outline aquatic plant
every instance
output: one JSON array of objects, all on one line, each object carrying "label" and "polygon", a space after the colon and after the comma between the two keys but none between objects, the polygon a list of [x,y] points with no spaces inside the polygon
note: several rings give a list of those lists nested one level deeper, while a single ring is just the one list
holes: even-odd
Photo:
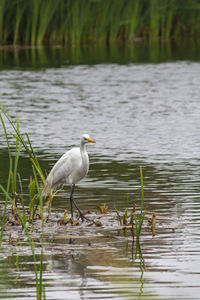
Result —
[{"label": "aquatic plant", "polygon": [[146,211],[143,210],[144,202],[144,193],[143,176],[142,167],[140,167],[140,171],[141,189],[141,201],[140,214],[139,219],[137,218],[136,211],[136,205],[134,204],[132,210],[131,208],[131,212],[129,214],[128,203],[128,197],[127,200],[127,206],[122,216],[121,217],[117,209],[116,210],[118,220],[120,224],[125,230],[125,235],[127,235],[126,229],[129,227],[131,230],[133,236],[134,238],[134,227],[135,225],[136,239],[137,240],[139,240],[143,223],[146,212]]},{"label": "aquatic plant", "polygon": [[[41,188],[40,185],[37,186],[38,179],[36,177],[38,173],[41,182],[44,183],[45,179],[44,175],[38,161],[34,151],[29,137],[27,133],[24,135],[27,137],[27,141],[25,141],[24,136],[20,134],[19,127],[19,119],[18,115],[16,124],[12,117],[9,114],[5,108],[0,104],[0,109],[2,113],[0,117],[3,128],[8,150],[9,162],[9,173],[7,187],[6,191],[9,193],[11,188],[12,197],[14,202],[12,204],[13,210],[15,210],[15,206],[14,203],[19,195],[17,188],[17,177],[21,191],[22,193],[22,183],[20,175],[18,171],[18,165],[19,157],[21,146],[23,146],[30,159],[32,166],[34,177],[30,176],[29,193],[30,197],[29,214],[27,218],[29,222],[33,220],[38,204],[36,204],[36,200],[40,199]],[[7,119],[14,130],[14,133],[11,133],[11,136],[15,138],[15,154],[13,159],[12,151],[6,126],[2,115]],[[5,202],[7,206],[7,197]],[[52,194],[51,201],[54,195]],[[4,212],[7,211],[5,207]]]},{"label": "aquatic plant", "polygon": [[[15,205],[15,210],[20,221],[24,231],[28,239],[28,242],[31,248],[33,258],[34,268],[35,278],[36,288],[37,300],[41,300],[41,299],[45,298],[44,286],[42,281],[43,275],[43,245],[41,240],[41,246],[40,261],[39,270],[38,270],[36,257],[35,252],[35,246],[34,241],[29,232],[28,227],[28,221],[25,213],[25,209],[23,205],[22,206],[22,213],[19,209],[15,204],[14,200],[4,188],[0,183],[0,188],[4,193],[7,199],[11,202],[14,207]],[[41,220],[41,231],[43,234],[43,210],[42,197],[41,192],[39,196],[40,200],[40,204]],[[40,190],[38,182],[36,178],[38,191]],[[35,175],[37,179],[36,172],[34,175]]]},{"label": "aquatic plant", "polygon": [[[12,213],[14,224],[22,225],[24,232],[28,238],[28,242],[31,248],[33,258],[34,266],[37,300],[40,300],[45,297],[44,287],[42,279],[43,271],[43,242],[41,238],[41,246],[40,261],[39,270],[38,270],[35,252],[35,248],[34,241],[29,232],[28,225],[29,227],[29,222],[33,220],[34,216],[37,206],[35,203],[35,198],[39,199],[40,214],[41,224],[41,233],[43,233],[43,201],[40,184],[38,178],[38,174],[43,180],[43,175],[41,169],[37,160],[29,138],[27,134],[28,141],[28,145],[25,141],[22,135],[20,135],[19,128],[19,117],[17,117],[17,122],[16,124],[8,113],[2,105],[0,105],[0,108],[4,116],[10,123],[14,129],[14,133],[12,135],[15,139],[15,147],[14,160],[13,157],[12,152],[7,129],[3,117],[1,113],[0,116],[1,122],[4,130],[4,134],[6,139],[9,159],[9,171],[7,185],[6,190],[0,183],[0,189],[4,193],[5,197],[4,211],[1,226],[0,244],[2,241],[3,235],[7,221],[7,210],[8,200],[11,204],[12,208]],[[31,158],[32,166],[34,177],[30,179],[29,191],[30,197],[30,203],[28,216],[24,206],[23,199],[20,198],[17,192],[17,177],[18,175],[19,185],[22,192],[22,184],[20,176],[18,172],[18,164],[21,145],[23,145]],[[17,201],[18,202],[19,198],[21,206],[19,209]]]},{"label": "aquatic plant", "polygon": [[140,172],[141,188],[141,202],[140,215],[139,220],[137,219],[136,214],[133,214],[135,222],[136,230],[136,238],[139,239],[141,231],[144,218],[144,217],[146,213],[146,211],[143,211],[144,201],[144,193],[143,176],[142,167],[140,167]]},{"label": "aquatic plant", "polygon": [[43,43],[58,44],[64,43],[68,45],[92,43],[103,43],[107,44],[113,41],[131,41],[138,38],[167,38],[194,37],[199,38],[200,17],[199,12],[199,0],[184,0],[180,1],[168,0],[151,0],[147,1],[133,0],[122,1],[108,0],[89,0],[28,0],[14,0],[10,1],[0,0],[0,42],[4,44],[8,43],[13,44],[39,45]]},{"label": "aquatic plant", "polygon": [[[0,113],[0,117],[1,121],[3,127],[6,140],[7,144],[9,159],[9,169],[7,185],[6,192],[8,193],[10,189],[11,177],[11,175],[13,167],[12,165],[13,165],[11,154],[9,141],[7,132],[5,124],[3,119]],[[2,241],[2,239],[5,226],[6,222],[6,216],[7,210],[8,198],[6,193],[6,197],[5,200],[3,216],[1,224],[1,229],[0,244]]]}]

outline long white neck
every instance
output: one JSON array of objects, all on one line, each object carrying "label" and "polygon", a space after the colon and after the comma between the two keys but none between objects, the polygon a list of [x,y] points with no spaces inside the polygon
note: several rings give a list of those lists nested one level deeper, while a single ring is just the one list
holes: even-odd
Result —
[{"label": "long white neck", "polygon": [[89,165],[89,161],[88,156],[86,149],[86,144],[82,141],[81,140],[80,148],[80,152],[82,160],[82,166],[84,169],[85,174],[87,174]]},{"label": "long white neck", "polygon": [[81,140],[80,147],[81,154],[86,152],[86,144],[82,141]]}]

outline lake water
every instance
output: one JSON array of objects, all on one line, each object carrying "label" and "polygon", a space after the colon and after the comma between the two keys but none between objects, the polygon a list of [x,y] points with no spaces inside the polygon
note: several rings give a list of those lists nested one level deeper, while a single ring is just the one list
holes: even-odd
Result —
[{"label": "lake water", "polygon": [[[96,144],[88,145],[88,150],[90,157],[90,169],[87,177],[78,184],[75,190],[75,196],[83,211],[89,210],[95,219],[97,206],[104,205],[108,206],[108,214],[101,218],[103,228],[90,228],[85,224],[75,227],[69,226],[59,226],[53,220],[62,215],[64,210],[69,208],[69,188],[57,196],[52,209],[52,219],[45,230],[44,249],[44,279],[46,299],[191,299],[199,299],[200,289],[200,176],[200,105],[199,101],[200,89],[200,65],[198,61],[185,59],[158,59],[158,63],[151,59],[141,59],[113,58],[88,60],[77,59],[75,64],[60,58],[58,65],[47,56],[44,64],[36,67],[30,63],[23,64],[23,50],[20,57],[9,65],[7,58],[5,66],[1,65],[0,78],[0,102],[14,118],[19,113],[21,133],[28,132],[42,168],[48,172],[59,157],[73,146],[79,145],[80,134],[87,133],[96,140]],[[35,299],[33,263],[30,249],[19,228],[8,227],[0,251],[0,299]],[[136,246],[129,231],[120,231],[115,208],[122,214],[127,206],[131,208],[135,203],[138,210],[140,206],[140,165],[143,169],[144,183],[144,207],[147,212],[140,240],[140,254],[136,255]],[[0,181],[4,186],[7,182],[8,162],[5,140],[0,138]],[[32,171],[27,158],[22,150],[19,168],[24,186],[26,186]],[[156,233],[153,237],[148,221],[153,212],[156,216]],[[40,238],[35,236],[37,254],[40,254]],[[8,232],[12,233],[14,244],[8,244]],[[0,199],[2,215],[4,198],[1,192]],[[74,240],[70,245],[70,234]],[[3,132],[1,127],[0,132],[2,138]]]}]

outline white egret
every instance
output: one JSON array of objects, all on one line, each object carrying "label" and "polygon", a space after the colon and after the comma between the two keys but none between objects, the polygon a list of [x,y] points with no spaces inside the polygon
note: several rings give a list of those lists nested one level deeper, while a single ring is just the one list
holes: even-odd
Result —
[{"label": "white egret", "polygon": [[45,197],[49,195],[51,189],[55,189],[58,185],[63,184],[69,184],[71,187],[70,202],[71,212],[71,216],[73,219],[73,203],[78,211],[82,220],[84,219],[84,215],[73,198],[73,196],[75,185],[78,182],[86,176],[88,172],[89,165],[89,161],[88,154],[86,150],[86,144],[91,142],[92,144],[96,142],[90,138],[88,134],[84,134],[81,138],[80,143],[80,147],[75,147],[68,151],[64,154],[62,156],[56,163],[50,172],[44,184],[43,193]]}]

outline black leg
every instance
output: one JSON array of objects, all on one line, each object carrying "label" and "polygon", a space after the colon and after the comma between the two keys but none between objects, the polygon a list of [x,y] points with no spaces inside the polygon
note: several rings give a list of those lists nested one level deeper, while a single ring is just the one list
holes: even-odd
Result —
[{"label": "black leg", "polygon": [[70,202],[71,213],[71,217],[73,218],[73,200],[74,202],[73,198],[73,194],[75,186],[73,183],[71,186]]},{"label": "black leg", "polygon": [[84,215],[78,206],[73,197],[74,187],[75,189],[75,184],[72,184],[71,187],[70,203],[71,209],[71,216],[73,219],[73,203],[74,205],[78,211],[81,219],[83,220],[81,221],[83,221],[85,217]]},{"label": "black leg", "polygon": [[85,217],[84,216],[84,215],[78,206],[74,199],[73,198],[73,202],[75,206],[79,213],[80,217],[82,220],[83,221]]}]

